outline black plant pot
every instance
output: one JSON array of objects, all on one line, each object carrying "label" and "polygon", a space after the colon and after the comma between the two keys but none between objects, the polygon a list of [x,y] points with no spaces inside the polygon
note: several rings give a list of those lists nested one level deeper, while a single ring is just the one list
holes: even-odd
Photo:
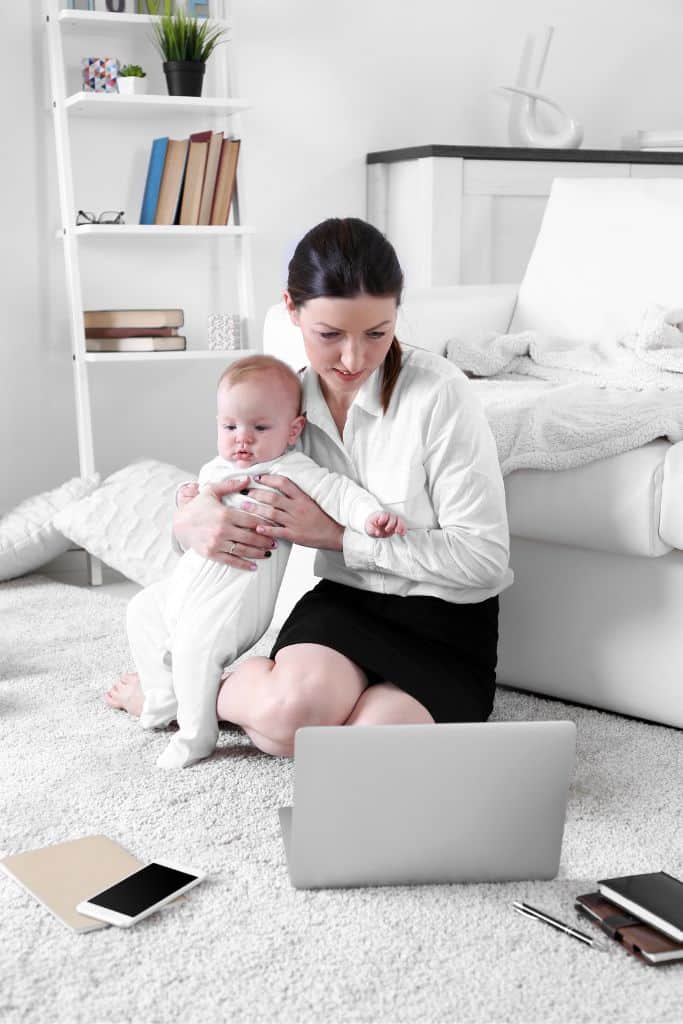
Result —
[{"label": "black plant pot", "polygon": [[168,93],[173,96],[201,96],[206,63],[198,61],[172,61],[163,63],[163,69],[166,77]]}]

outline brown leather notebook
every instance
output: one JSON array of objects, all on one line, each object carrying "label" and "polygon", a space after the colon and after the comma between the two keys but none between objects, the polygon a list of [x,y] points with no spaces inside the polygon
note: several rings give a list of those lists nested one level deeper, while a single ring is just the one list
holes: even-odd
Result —
[{"label": "brown leather notebook", "polygon": [[37,899],[61,921],[77,932],[85,932],[109,926],[75,911],[77,904],[119,881],[144,865],[116,842],[103,835],[94,835],[8,856],[0,861],[0,867]]},{"label": "brown leather notebook", "polygon": [[576,896],[575,903],[576,909],[600,928],[610,937],[621,943],[628,952],[639,959],[644,963],[657,966],[683,959],[683,943],[678,943],[664,935],[651,926],[640,921],[603,897],[599,892]]}]

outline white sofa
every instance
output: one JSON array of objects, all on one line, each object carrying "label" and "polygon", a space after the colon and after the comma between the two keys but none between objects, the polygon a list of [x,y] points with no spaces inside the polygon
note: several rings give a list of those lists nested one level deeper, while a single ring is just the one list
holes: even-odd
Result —
[{"label": "white sofa", "polygon": [[[576,469],[553,473],[523,469],[506,478],[515,583],[502,596],[498,680],[505,684],[683,728],[683,446],[661,439],[635,450]],[[647,304],[683,305],[683,279],[678,248],[683,232],[683,180],[594,180],[556,181],[522,286],[461,286],[406,293],[396,329],[399,340],[443,353],[450,336],[535,328],[576,340],[599,337],[602,331],[627,329]],[[273,307],[266,316],[263,348],[298,368],[306,363],[300,332],[290,324],[283,306]],[[312,585],[312,552],[295,548],[275,615],[278,625],[298,596]]]}]

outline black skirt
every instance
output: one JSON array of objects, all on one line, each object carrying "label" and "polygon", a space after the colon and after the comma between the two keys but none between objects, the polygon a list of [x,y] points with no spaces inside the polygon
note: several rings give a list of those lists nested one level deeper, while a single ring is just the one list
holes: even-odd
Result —
[{"label": "black skirt", "polygon": [[381,682],[391,682],[418,700],[430,713],[436,722],[486,721],[493,709],[498,636],[498,596],[473,604],[457,604],[434,597],[379,594],[351,587],[327,580],[323,580],[300,599],[284,624],[270,655],[272,659],[281,648],[301,643],[315,643],[331,648],[344,655],[362,669],[371,685]]}]

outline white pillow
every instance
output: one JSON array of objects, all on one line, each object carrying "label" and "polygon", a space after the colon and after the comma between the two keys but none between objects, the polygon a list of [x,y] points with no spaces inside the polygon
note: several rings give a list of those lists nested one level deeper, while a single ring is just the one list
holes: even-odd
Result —
[{"label": "white pillow", "polygon": [[11,579],[33,571],[65,552],[71,546],[69,540],[53,524],[54,516],[69,505],[93,491],[99,483],[100,477],[96,474],[86,478],[73,478],[57,488],[27,499],[10,512],[0,518],[0,581]]},{"label": "white pillow", "polygon": [[130,579],[144,586],[159,580],[170,573],[180,556],[172,549],[171,537],[175,490],[179,484],[193,478],[190,474],[172,465],[149,459],[141,459],[110,475],[92,495],[68,507],[56,518],[55,523],[63,533],[98,558]]}]

